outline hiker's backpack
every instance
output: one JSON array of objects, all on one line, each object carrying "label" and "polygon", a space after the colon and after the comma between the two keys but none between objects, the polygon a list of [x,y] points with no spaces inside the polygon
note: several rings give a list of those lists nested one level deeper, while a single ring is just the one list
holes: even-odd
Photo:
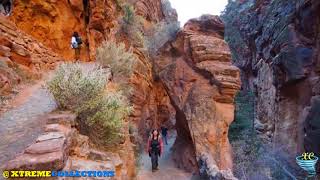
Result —
[{"label": "hiker's backpack", "polygon": [[77,36],[79,37],[76,37],[76,40],[79,46],[80,45],[82,44],[82,40],[81,37]]},{"label": "hiker's backpack", "polygon": [[79,48],[78,47],[78,43],[74,42],[71,44],[71,45],[73,49]]}]

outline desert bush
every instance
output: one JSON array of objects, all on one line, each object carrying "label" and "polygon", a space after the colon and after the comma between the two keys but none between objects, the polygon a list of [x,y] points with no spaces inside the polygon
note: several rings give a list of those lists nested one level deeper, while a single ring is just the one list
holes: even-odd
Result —
[{"label": "desert bush", "polygon": [[119,143],[122,139],[123,134],[121,130],[123,124],[123,120],[128,116],[131,111],[131,108],[127,99],[120,91],[112,92],[110,91],[100,98],[99,96],[83,104],[83,105],[76,109],[76,112],[79,116],[82,123],[83,128],[95,133],[88,134],[91,139],[97,144],[106,145],[110,145]]},{"label": "desert bush", "polygon": [[144,45],[145,47],[148,51],[150,56],[154,56],[158,50],[160,48],[167,42],[170,40],[174,39],[176,35],[180,28],[180,26],[178,22],[172,22],[170,23],[162,21],[154,25],[152,35],[146,37],[145,40]]},{"label": "desert bush", "polygon": [[102,43],[102,44],[97,50],[96,56],[97,62],[99,62],[102,66],[106,66],[111,68],[112,71],[115,76],[125,77],[129,78],[133,72],[134,71],[134,67],[137,61],[137,58],[132,51],[132,49],[126,50],[125,44],[121,43],[117,44],[116,42],[110,41],[106,41]]},{"label": "desert bush", "polygon": [[56,71],[53,77],[47,84],[48,89],[52,94],[56,101],[59,108],[62,109],[66,109],[73,110],[77,108],[82,104],[102,94],[105,86],[107,77],[106,76],[105,70],[97,66],[93,66],[87,69],[82,68],[80,64],[73,64],[65,63],[60,66]]},{"label": "desert bush", "polygon": [[79,64],[66,64],[61,65],[57,70],[52,79],[47,84],[48,89],[53,95],[60,109],[72,110],[77,115],[81,133],[88,135],[94,143],[104,145],[110,145],[120,143],[122,135],[121,130],[123,120],[129,115],[131,108],[126,98],[121,91],[105,91],[107,75],[106,70],[97,65],[89,66],[82,66]]},{"label": "desert bush", "polygon": [[124,13],[123,17],[119,19],[120,28],[120,32],[125,34],[130,40],[130,42],[134,45],[138,47],[142,47],[143,45],[144,39],[143,30],[143,26],[144,18],[136,14],[135,10],[133,6],[128,4],[124,4],[122,7]]}]

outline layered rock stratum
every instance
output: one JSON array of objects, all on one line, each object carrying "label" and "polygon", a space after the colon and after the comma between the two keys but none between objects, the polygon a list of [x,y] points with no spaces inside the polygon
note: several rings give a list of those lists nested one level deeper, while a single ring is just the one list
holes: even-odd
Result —
[{"label": "layered rock stratum", "polygon": [[56,63],[63,59],[58,55],[60,54],[55,53],[49,48],[48,48],[31,36],[17,28],[15,24],[5,18],[0,16],[0,83],[0,95],[3,95],[11,93],[13,87],[17,84],[21,83],[23,79],[36,79],[40,78],[42,72],[55,68]]},{"label": "layered rock stratum", "polygon": [[160,78],[165,88],[176,111],[176,127],[178,135],[173,148],[174,157],[178,165],[183,168],[200,173],[203,177],[211,179],[233,179],[231,150],[228,138],[228,129],[234,117],[234,97],[236,93],[240,88],[240,73],[239,69],[231,64],[231,54],[228,46],[223,39],[224,33],[224,25],[218,16],[214,16],[207,15],[199,18],[188,21],[181,32],[179,32],[175,40],[166,44],[162,49],[160,54],[155,61],[156,62]]}]

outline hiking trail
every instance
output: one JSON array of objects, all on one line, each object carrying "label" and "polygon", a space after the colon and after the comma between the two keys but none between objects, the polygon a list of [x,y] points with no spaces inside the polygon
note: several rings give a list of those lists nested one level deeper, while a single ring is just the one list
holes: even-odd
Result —
[{"label": "hiking trail", "polygon": [[0,138],[1,136],[0,149],[1,154],[0,157],[0,170],[4,167],[7,162],[15,157],[17,154],[22,152],[27,146],[33,142],[42,131],[44,123],[41,117],[47,113],[53,111],[56,107],[55,103],[52,96],[47,91],[44,87],[45,81],[50,76],[46,76],[41,80],[37,82],[33,85],[22,89],[19,93],[10,103],[10,109],[7,110],[0,115]]},{"label": "hiking trail", "polygon": [[176,132],[169,131],[168,141],[168,145],[167,146],[164,142],[164,151],[163,155],[159,158],[159,168],[156,172],[152,172],[151,169],[151,160],[149,156],[145,151],[141,154],[140,165],[138,171],[139,171],[137,177],[138,180],[187,180],[195,180],[195,178],[192,174],[187,172],[182,169],[177,168],[174,163],[171,154],[171,150],[170,150],[176,138]]}]

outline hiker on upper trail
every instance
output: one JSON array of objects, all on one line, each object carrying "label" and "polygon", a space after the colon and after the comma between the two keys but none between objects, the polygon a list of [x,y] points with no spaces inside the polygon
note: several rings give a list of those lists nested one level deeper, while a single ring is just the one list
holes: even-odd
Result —
[{"label": "hiker on upper trail", "polygon": [[167,140],[168,130],[169,129],[163,126],[161,126],[161,133],[164,141],[166,145],[168,145]]},{"label": "hiker on upper trail", "polygon": [[74,32],[72,37],[71,40],[71,46],[75,51],[75,59],[76,61],[80,60],[80,50],[82,42],[82,40],[78,33],[79,32]]},{"label": "hiker on upper trail", "polygon": [[152,130],[150,137],[149,137],[147,145],[148,146],[147,150],[148,148],[149,157],[151,157],[152,169],[153,172],[159,169],[158,166],[158,156],[160,157],[163,151],[163,144],[160,133],[159,132],[157,129],[153,129],[155,130]]},{"label": "hiker on upper trail", "polygon": [[11,12],[12,6],[12,0],[0,0],[0,14],[2,13],[7,16],[9,16]]}]

